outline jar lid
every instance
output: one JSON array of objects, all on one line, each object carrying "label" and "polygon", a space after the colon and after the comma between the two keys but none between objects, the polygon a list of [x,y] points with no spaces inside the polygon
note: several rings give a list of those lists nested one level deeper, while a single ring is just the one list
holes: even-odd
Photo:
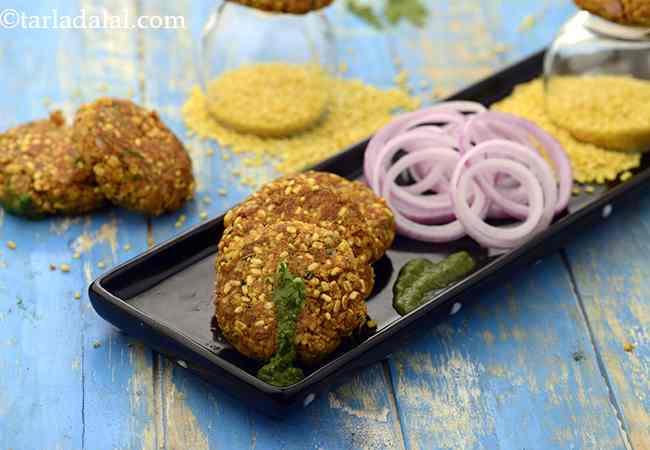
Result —
[{"label": "jar lid", "polygon": [[272,12],[298,14],[303,14],[323,8],[331,4],[335,0],[228,0],[246,6],[266,11]]}]

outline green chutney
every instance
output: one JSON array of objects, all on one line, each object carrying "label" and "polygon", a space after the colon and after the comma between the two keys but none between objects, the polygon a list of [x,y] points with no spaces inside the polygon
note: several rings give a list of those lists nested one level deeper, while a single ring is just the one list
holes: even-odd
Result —
[{"label": "green chutney", "polygon": [[422,305],[434,291],[446,288],[451,284],[461,279],[475,268],[475,260],[465,251],[453,254],[441,261],[435,263],[426,259],[420,258],[409,261],[400,271],[398,278],[393,288],[393,308],[401,315],[405,315]]},{"label": "green chutney", "polygon": [[274,386],[285,387],[296,383],[304,378],[303,370],[294,366],[296,355],[295,337],[297,321],[306,298],[304,281],[290,272],[286,263],[282,262],[278,267],[273,295],[273,301],[276,307],[277,333],[277,351],[268,363],[261,368],[258,373],[258,378]]}]

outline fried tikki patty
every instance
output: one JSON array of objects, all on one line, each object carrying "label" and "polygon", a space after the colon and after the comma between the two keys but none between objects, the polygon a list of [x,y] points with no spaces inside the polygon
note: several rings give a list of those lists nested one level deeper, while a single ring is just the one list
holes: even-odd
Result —
[{"label": "fried tikki patty", "polygon": [[85,161],[78,146],[73,142],[71,129],[65,125],[65,119],[59,110],[50,115],[49,119],[34,121],[11,129],[0,135],[0,203],[10,213],[32,218],[38,218],[52,214],[79,214],[88,212],[98,208],[104,203],[104,197],[94,181],[92,169]]},{"label": "fried tikki patty", "polygon": [[267,185],[240,205],[227,213],[224,220],[225,230],[224,235],[219,244],[220,253],[227,252],[229,247],[235,244],[260,225],[270,225],[277,222],[295,220],[316,225],[335,232],[348,241],[360,263],[365,267],[364,283],[365,287],[364,294],[369,294],[374,284],[374,273],[369,263],[374,260],[373,241],[364,219],[356,205],[346,201],[332,189],[318,184],[317,180],[311,177],[288,177],[273,182]]},{"label": "fried tikki patty", "polygon": [[92,166],[99,186],[106,197],[114,204],[150,215],[157,215],[178,209],[193,196],[195,186],[191,160],[182,143],[162,122],[156,112],[146,110],[127,100],[102,98],[93,103],[84,105],[75,114],[74,135],[81,146],[87,164]]},{"label": "fried tikki patty", "polygon": [[332,189],[350,204],[356,205],[367,224],[369,236],[374,239],[372,243],[373,257],[370,263],[379,260],[392,245],[396,232],[396,225],[394,216],[384,199],[378,196],[364,183],[357,181],[350,181],[335,174],[324,172],[309,171],[297,176],[316,179],[318,184],[327,186]]},{"label": "fried tikki patty", "polygon": [[217,261],[216,316],[222,332],[229,342],[243,355],[260,360],[269,360],[277,349],[277,322],[275,305],[273,301],[274,284],[279,264],[285,261],[290,272],[305,281],[306,299],[298,319],[295,340],[298,357],[304,363],[313,364],[333,352],[344,338],[363,325],[366,319],[366,309],[361,268],[348,242],[337,233],[312,224],[295,221],[288,221],[254,229],[235,245],[231,246]]},{"label": "fried tikki patty", "polygon": [[599,16],[609,20],[627,25],[640,26],[650,26],[650,5],[647,0],[574,0],[577,6]]}]

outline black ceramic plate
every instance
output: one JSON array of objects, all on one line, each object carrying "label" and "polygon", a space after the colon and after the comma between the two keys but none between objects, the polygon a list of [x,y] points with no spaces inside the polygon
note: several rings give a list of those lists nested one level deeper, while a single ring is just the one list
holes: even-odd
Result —
[{"label": "black ceramic plate", "polygon": [[[567,213],[546,230],[521,247],[502,255],[491,255],[468,238],[449,245],[435,245],[399,238],[384,258],[375,264],[376,288],[367,302],[370,317],[378,323],[378,330],[351,338],[331,357],[319,366],[306,370],[306,379],[286,389],[269,386],[255,377],[259,364],[240,355],[220,338],[211,321],[213,310],[214,260],[223,227],[222,217],[200,225],[114,269],[94,282],[90,288],[90,298],[98,314],[119,328],[140,339],[178,363],[269,415],[281,416],[294,406],[308,405],[316,392],[343,372],[384,358],[397,342],[397,334],[448,314],[470,299],[474,292],[497,279],[508,276],[556,249],[588,223],[607,218],[623,199],[627,198],[650,178],[649,161],[644,157],[643,165],[630,180],[601,188],[594,193],[573,198]],[[428,302],[402,318],[392,308],[392,285],[401,266],[416,255],[439,260],[458,248],[468,250],[479,262],[479,269],[457,284],[439,293]],[[542,70],[543,53],[539,53],[459,93],[451,98],[477,101],[488,105],[506,96],[515,85],[539,76]],[[365,141],[320,165],[315,169],[333,172],[351,179],[361,177]]]}]

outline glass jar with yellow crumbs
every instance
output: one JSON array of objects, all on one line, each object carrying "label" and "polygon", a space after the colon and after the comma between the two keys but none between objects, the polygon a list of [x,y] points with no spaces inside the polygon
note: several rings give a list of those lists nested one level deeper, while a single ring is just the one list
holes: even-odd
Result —
[{"label": "glass jar with yellow crumbs", "polygon": [[288,137],[313,127],[326,115],[333,95],[329,79],[337,68],[336,44],[332,27],[323,11],[333,0],[231,0],[218,2],[203,31],[201,54],[201,78],[210,113],[220,124],[237,132],[275,138]]},{"label": "glass jar with yellow crumbs", "polygon": [[558,126],[568,131],[577,140],[611,150],[626,151],[645,151],[650,149],[650,9],[646,10],[647,15],[638,9],[631,11],[624,9],[635,2],[620,3],[620,10],[612,7],[618,5],[617,1],[607,3],[608,8],[599,9],[600,2],[583,2],[575,0],[580,7],[582,2],[591,7],[593,12],[581,11],[566,23],[547,52],[545,63],[545,105],[549,118]]}]

